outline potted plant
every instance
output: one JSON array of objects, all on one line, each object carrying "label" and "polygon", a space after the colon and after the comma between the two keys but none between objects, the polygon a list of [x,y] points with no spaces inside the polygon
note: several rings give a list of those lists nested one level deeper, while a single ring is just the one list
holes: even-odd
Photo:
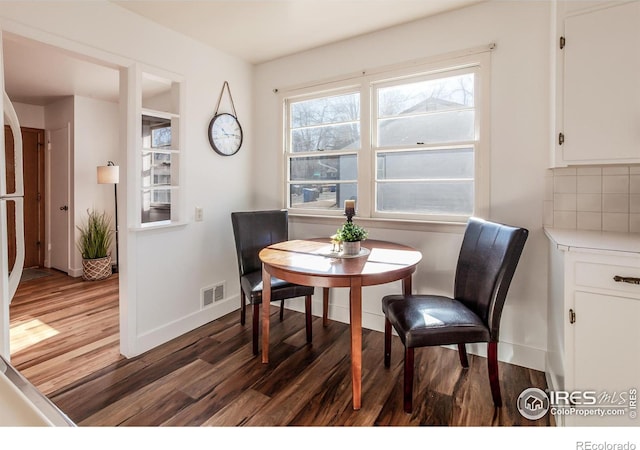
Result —
[{"label": "potted plant", "polygon": [[347,221],[338,229],[335,236],[336,240],[342,243],[343,254],[348,256],[357,255],[360,253],[361,245],[361,241],[365,240],[368,236],[368,231],[364,228],[351,221]]},{"label": "potted plant", "polygon": [[111,227],[111,217],[104,212],[99,213],[94,210],[87,210],[88,216],[87,220],[81,225],[77,227],[80,233],[77,245],[83,259],[83,279],[93,281],[107,278],[112,274],[111,259],[109,251],[111,245],[113,234]]}]

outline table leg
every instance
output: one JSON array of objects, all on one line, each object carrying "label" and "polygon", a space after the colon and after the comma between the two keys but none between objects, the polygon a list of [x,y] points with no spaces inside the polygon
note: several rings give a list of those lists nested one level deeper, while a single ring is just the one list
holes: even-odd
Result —
[{"label": "table leg", "polygon": [[407,296],[412,294],[412,276],[410,275],[402,280],[403,293],[406,297]]},{"label": "table leg", "polygon": [[268,272],[263,263],[262,272],[263,289],[262,294],[262,312],[263,316],[262,325],[262,363],[269,363],[269,337],[270,315],[271,289],[271,276]]},{"label": "table leg", "polygon": [[324,287],[326,288],[323,288],[323,325],[325,328],[328,324],[328,318],[329,296],[329,288]]},{"label": "table leg", "polygon": [[361,281],[358,277],[351,280],[350,293],[350,321],[351,343],[352,390],[353,402],[353,409],[358,411],[361,407],[362,364],[362,290]]}]

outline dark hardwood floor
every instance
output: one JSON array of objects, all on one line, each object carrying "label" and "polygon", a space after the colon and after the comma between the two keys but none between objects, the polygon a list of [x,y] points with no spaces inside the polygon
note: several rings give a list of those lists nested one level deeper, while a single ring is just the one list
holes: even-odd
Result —
[{"label": "dark hardwood floor", "polygon": [[313,319],[313,345],[306,345],[304,314],[286,310],[284,322],[279,322],[276,306],[272,307],[272,347],[269,364],[263,364],[252,354],[250,318],[245,326],[239,325],[239,312],[234,312],[135,358],[125,359],[118,352],[118,275],[102,281],[87,282],[53,271],[50,276],[22,283],[10,309],[12,363],[79,426],[368,426],[461,425],[470,426],[553,425],[549,414],[536,422],[523,418],[516,409],[516,399],[523,390],[530,387],[546,388],[544,373],[505,363],[499,365],[504,407],[496,409],[492,404],[485,359],[471,354],[469,369],[461,369],[456,351],[442,348],[416,350],[416,383],[413,415],[402,411],[402,343],[394,337],[391,369],[385,369],[383,363],[383,333],[363,330],[363,407],[355,412],[351,406],[349,326],[335,321],[323,329],[321,317]]}]

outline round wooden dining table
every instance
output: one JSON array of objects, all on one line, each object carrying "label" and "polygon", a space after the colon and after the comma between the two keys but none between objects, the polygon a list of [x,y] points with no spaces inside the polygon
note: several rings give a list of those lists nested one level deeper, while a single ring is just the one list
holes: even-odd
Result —
[{"label": "round wooden dining table", "polygon": [[[356,411],[361,408],[362,363],[362,287],[377,285],[402,280],[403,294],[411,294],[411,277],[422,258],[421,252],[407,246],[386,241],[370,240],[363,241],[360,254],[356,256],[343,256],[340,252],[335,252],[329,238],[312,238],[314,239],[292,240],[271,245],[261,250],[258,256],[262,262],[263,290],[262,297],[263,305],[269,305],[271,298],[271,276],[293,283],[324,288],[323,299],[325,307],[328,302],[328,288],[349,287],[352,384],[353,407]],[[262,363],[269,363],[269,342],[270,308],[262,307]]]}]

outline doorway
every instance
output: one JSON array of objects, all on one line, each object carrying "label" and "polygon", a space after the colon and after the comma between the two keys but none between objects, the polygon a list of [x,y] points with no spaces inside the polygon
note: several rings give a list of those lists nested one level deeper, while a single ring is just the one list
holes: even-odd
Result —
[{"label": "doorway", "polygon": [[[82,219],[84,211],[92,207],[108,210],[113,207],[113,192],[97,184],[96,168],[108,160],[121,161],[119,138],[120,67],[107,63],[101,64],[94,58],[25,37],[1,31],[0,51],[4,65],[5,90],[13,104],[21,124],[24,144],[25,202],[32,189],[27,184],[35,178],[37,187],[33,189],[36,209],[32,210],[25,205],[25,225],[37,225],[34,238],[29,237],[30,231],[25,230],[27,255],[31,253],[29,248],[33,242],[34,258],[26,256],[25,268],[32,267],[44,268],[41,272],[69,274],[68,280],[86,289],[94,288],[79,280],[82,268],[75,244],[75,222]],[[12,341],[15,329],[0,324],[0,343]],[[50,283],[51,277],[23,278],[22,287]],[[33,140],[38,158],[32,165],[27,159],[30,152],[27,148]],[[60,305],[60,315],[73,313],[72,309],[66,310],[63,301]],[[30,329],[25,329],[29,339],[37,339]],[[26,174],[36,166],[37,178]],[[17,349],[8,348],[9,355],[14,356]],[[35,129],[39,132],[32,138],[30,131]],[[116,278],[115,286],[120,288]]]},{"label": "doorway", "polygon": [[[45,228],[45,202],[44,163],[44,129],[21,127],[23,146],[24,212],[25,263],[23,268],[40,268],[44,266]],[[13,266],[16,257],[15,220],[15,211],[12,204],[8,214],[9,268]],[[6,156],[7,160],[7,182],[9,186],[15,186],[15,174],[12,170],[14,166],[13,154],[9,152]],[[13,135],[9,127],[5,125],[5,148],[13,148]]]}]

